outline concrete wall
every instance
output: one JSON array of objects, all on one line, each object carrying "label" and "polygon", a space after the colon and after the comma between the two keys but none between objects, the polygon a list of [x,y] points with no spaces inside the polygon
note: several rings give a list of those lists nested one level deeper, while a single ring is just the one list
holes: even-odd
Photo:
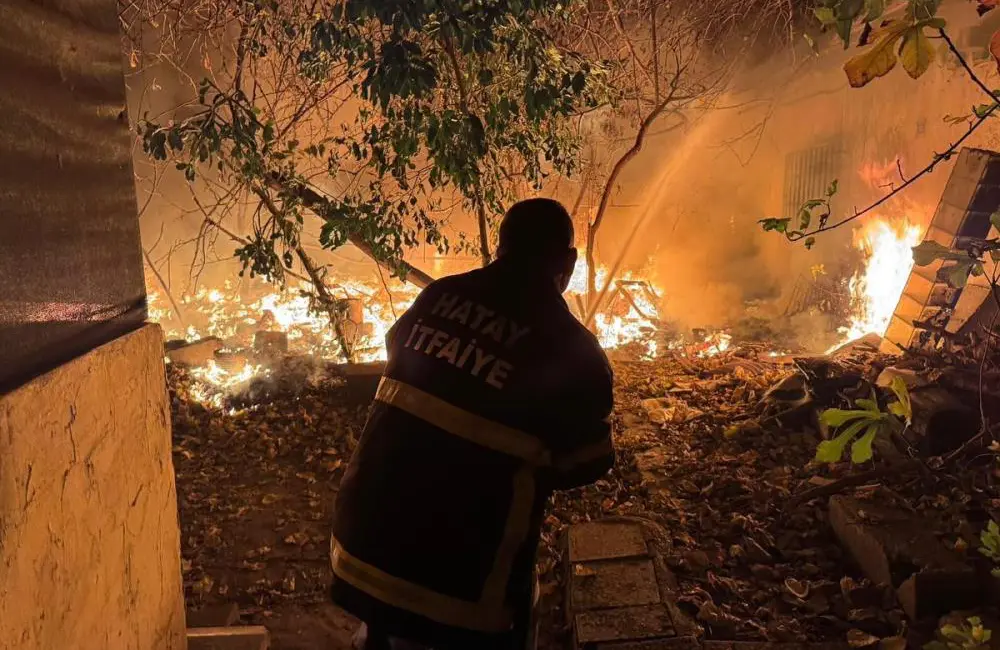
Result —
[{"label": "concrete wall", "polygon": [[140,325],[145,317],[143,272],[122,70],[121,40],[115,0],[5,0],[0,3],[0,362],[0,392]]},{"label": "concrete wall", "polygon": [[160,327],[151,324],[100,347],[0,397],[0,650],[184,650],[184,617],[177,508]]}]

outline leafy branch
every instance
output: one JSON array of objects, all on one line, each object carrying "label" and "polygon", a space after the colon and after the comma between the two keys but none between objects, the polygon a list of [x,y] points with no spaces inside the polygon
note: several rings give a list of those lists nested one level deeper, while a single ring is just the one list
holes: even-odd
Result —
[{"label": "leafy branch", "polygon": [[961,625],[947,624],[942,625],[937,631],[938,639],[930,642],[924,646],[924,650],[988,650],[992,636],[991,630],[985,628],[980,618],[974,616],[968,618]]},{"label": "leafy branch", "polygon": [[879,434],[888,435],[902,432],[912,421],[912,406],[908,390],[902,378],[895,377],[890,387],[896,398],[888,407],[888,411],[881,411],[874,389],[870,399],[856,399],[854,409],[827,409],[820,414],[820,421],[827,426],[840,429],[838,435],[832,439],[821,442],[817,449],[815,460],[825,463],[835,463],[841,460],[848,446],[851,445],[851,462],[857,464],[867,462],[873,458],[873,444]]},{"label": "leafy branch", "polygon": [[980,548],[978,549],[981,554],[994,562],[995,566],[991,572],[994,577],[1000,577],[1000,525],[994,520],[990,520],[986,528],[980,533]]}]

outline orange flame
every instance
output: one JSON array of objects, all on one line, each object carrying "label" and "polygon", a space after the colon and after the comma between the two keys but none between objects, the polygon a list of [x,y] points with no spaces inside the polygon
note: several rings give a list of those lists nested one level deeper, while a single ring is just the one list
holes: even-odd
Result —
[{"label": "orange flame", "polygon": [[871,333],[884,336],[913,267],[912,250],[921,240],[923,229],[904,218],[893,220],[880,218],[869,221],[855,232],[855,245],[866,257],[864,269],[853,276],[848,285],[851,296],[852,312],[848,326],[840,329],[843,339],[835,348]]}]

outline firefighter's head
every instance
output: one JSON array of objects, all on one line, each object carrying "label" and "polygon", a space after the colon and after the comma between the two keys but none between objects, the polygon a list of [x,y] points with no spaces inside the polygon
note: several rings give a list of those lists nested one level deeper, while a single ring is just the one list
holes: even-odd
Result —
[{"label": "firefighter's head", "polygon": [[572,218],[562,204],[552,199],[536,198],[519,202],[510,208],[500,223],[498,257],[523,269],[553,280],[561,293],[567,289],[577,260],[577,251],[574,245],[574,231]]}]

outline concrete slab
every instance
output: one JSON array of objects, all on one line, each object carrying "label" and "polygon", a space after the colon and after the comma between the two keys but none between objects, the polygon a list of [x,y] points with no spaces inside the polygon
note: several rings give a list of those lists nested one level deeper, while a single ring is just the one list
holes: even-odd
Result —
[{"label": "concrete slab", "polygon": [[203,366],[215,359],[215,353],[224,347],[223,341],[216,337],[210,337],[168,349],[166,355],[172,363],[182,364],[192,366]]},{"label": "concrete slab", "polygon": [[570,562],[584,562],[641,556],[645,556],[648,552],[642,529],[638,524],[619,522],[602,522],[598,521],[572,526],[568,532]]},{"label": "concrete slab", "polygon": [[976,606],[984,595],[973,569],[964,563],[959,555],[945,547],[934,535],[931,528],[920,518],[876,502],[863,502],[838,494],[830,499],[830,522],[835,534],[868,578],[877,584],[886,584],[897,588],[900,601],[911,620],[937,616],[953,610]]},{"label": "concrete slab", "polygon": [[187,650],[269,650],[269,635],[267,629],[262,626],[238,626],[232,627],[196,628],[187,630]]},{"label": "concrete slab", "polygon": [[643,606],[591,611],[582,613],[575,618],[575,636],[578,646],[595,643],[613,641],[634,641],[675,635],[669,611],[661,604]]},{"label": "concrete slab", "polygon": [[698,638],[694,636],[680,636],[671,638],[641,641],[633,641],[600,643],[595,646],[595,650],[701,650],[701,644]]},{"label": "concrete slab", "polygon": [[661,598],[653,563],[649,558],[638,560],[617,560],[595,563],[573,565],[573,572],[570,591],[572,609],[577,612],[594,609],[644,605],[661,602]]}]

